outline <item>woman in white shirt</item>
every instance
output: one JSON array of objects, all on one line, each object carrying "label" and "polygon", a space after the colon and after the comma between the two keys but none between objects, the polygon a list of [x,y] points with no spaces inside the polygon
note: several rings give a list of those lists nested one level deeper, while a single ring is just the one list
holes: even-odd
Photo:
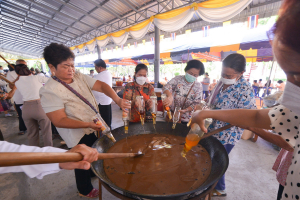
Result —
[{"label": "woman in white shirt", "polygon": [[19,75],[19,80],[14,83],[22,95],[24,103],[22,109],[22,117],[24,121],[27,128],[28,136],[28,144],[31,146],[39,146],[39,127],[41,128],[41,132],[43,137],[44,146],[53,146],[52,138],[51,123],[49,119],[46,115],[41,105],[39,93],[40,88],[43,87],[43,83],[47,82],[48,78],[41,76],[33,76],[27,66],[23,64],[20,64],[16,66],[15,72]]}]

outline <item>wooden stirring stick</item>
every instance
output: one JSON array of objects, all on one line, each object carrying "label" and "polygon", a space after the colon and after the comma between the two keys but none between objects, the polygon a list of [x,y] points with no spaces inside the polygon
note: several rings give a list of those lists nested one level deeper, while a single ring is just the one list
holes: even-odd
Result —
[{"label": "wooden stirring stick", "polygon": [[234,126],[230,124],[228,125],[227,125],[223,127],[217,129],[213,131],[207,132],[209,133],[203,134],[205,135],[201,137],[201,140],[208,137],[218,133],[225,130],[230,128]]},{"label": "wooden stirring stick", "polygon": [[[6,153],[0,153],[0,167],[9,166],[28,165],[39,164],[58,163],[71,162],[75,162],[83,160],[83,156],[79,153],[62,153],[32,152],[26,152],[18,153],[12,152],[8,152]],[[143,155],[142,153],[98,153],[98,160],[105,159],[118,158],[135,157]]]}]

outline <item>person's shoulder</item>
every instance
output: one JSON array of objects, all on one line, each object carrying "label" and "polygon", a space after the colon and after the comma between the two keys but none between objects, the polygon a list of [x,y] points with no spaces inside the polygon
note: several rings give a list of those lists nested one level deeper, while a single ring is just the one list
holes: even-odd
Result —
[{"label": "person's shoulder", "polygon": [[55,90],[60,83],[56,81],[52,78],[49,78],[49,79],[44,85],[41,89],[48,90]]}]

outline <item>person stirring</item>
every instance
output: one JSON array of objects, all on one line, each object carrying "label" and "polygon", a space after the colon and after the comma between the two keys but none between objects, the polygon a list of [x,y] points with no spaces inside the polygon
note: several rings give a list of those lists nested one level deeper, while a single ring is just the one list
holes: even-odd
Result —
[{"label": "person stirring", "polygon": [[[100,131],[103,126],[95,124],[92,120],[95,114],[95,111],[98,111],[97,101],[92,93],[92,90],[104,93],[114,101],[126,112],[125,108],[130,108],[130,104],[128,104],[126,100],[119,98],[113,89],[108,85],[80,72],[75,72],[74,61],[75,55],[69,48],[61,44],[51,43],[49,46],[45,47],[43,54],[45,60],[50,68],[53,75],[40,91],[41,100],[42,106],[52,123],[56,126],[59,133],[70,149],[78,144],[84,144],[91,147],[97,139],[97,131]],[[80,196],[92,198],[99,196],[99,191],[93,188],[91,181],[91,177],[92,171],[75,169],[75,175],[77,186]],[[84,97],[84,99],[78,97],[80,96]]]}]

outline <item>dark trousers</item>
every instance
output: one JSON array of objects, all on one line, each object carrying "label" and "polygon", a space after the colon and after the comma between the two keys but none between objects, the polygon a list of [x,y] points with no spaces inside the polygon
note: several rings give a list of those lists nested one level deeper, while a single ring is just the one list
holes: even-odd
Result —
[{"label": "dark trousers", "polygon": [[22,115],[22,110],[19,108],[24,104],[15,104],[16,110],[18,114],[19,124],[19,131],[26,131],[27,129],[23,120]]},{"label": "dark trousers", "polygon": [[103,119],[110,128],[111,128],[112,117],[112,113],[111,104],[107,105],[99,105],[101,104],[98,105],[100,114]]},{"label": "dark trousers", "polygon": [[[93,173],[91,169],[87,170],[75,169],[75,175],[77,188],[80,194],[85,195],[87,195],[92,191],[93,187],[91,181],[91,177]],[[93,143],[97,140],[96,134],[92,133],[88,135],[84,135],[78,144],[84,144],[90,147],[94,144]]]},{"label": "dark trousers", "polygon": [[[220,190],[225,190],[225,173],[219,180],[215,188],[215,189]],[[228,154],[229,156],[229,154],[234,146],[234,145],[229,144],[225,144],[224,146]]]},{"label": "dark trousers", "polygon": [[277,200],[281,200],[282,198],[283,191],[284,189],[284,185],[283,187],[280,183],[279,186],[278,193],[277,197]]},{"label": "dark trousers", "polygon": [[206,99],[209,95],[209,91],[203,91],[204,95],[203,99]]}]

